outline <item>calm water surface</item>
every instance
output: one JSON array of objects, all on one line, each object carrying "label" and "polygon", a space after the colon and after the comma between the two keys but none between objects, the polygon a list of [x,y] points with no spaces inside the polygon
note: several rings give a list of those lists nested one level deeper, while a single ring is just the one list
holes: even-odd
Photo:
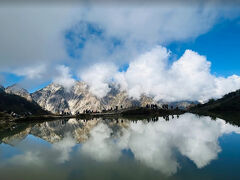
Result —
[{"label": "calm water surface", "polygon": [[229,179],[240,179],[240,128],[230,124],[221,119],[212,120],[210,117],[204,116],[200,117],[193,114],[188,113],[178,117],[172,116],[167,120],[161,117],[157,118],[153,121],[150,119],[135,121],[124,119],[95,119],[86,121],[74,119],[52,121],[32,124],[20,124],[7,129],[0,129],[0,179],[5,180],[56,180],[95,179],[102,180],[112,179],[116,180],[121,179],[142,179],[146,180],[155,179]]}]

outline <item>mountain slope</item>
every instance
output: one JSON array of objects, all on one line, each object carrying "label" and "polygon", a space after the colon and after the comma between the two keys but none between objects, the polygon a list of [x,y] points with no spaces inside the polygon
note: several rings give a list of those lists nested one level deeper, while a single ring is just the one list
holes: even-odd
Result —
[{"label": "mountain slope", "polygon": [[63,111],[66,112],[70,112],[67,101],[66,101],[64,97],[65,91],[63,87],[59,85],[51,84],[46,87],[32,94],[31,95],[34,101],[36,102],[43,108],[54,113],[58,113]]},{"label": "mountain slope", "polygon": [[209,101],[210,102],[204,104],[200,104],[192,108],[191,107],[191,111],[202,112],[240,112],[240,90],[237,90],[237,91],[227,94],[221,98],[217,100],[213,100],[213,99]]},{"label": "mountain slope", "polygon": [[37,103],[28,101],[24,98],[17,95],[5,93],[6,92],[2,91],[0,93],[0,112],[5,112],[9,114],[13,112],[19,115],[23,115],[30,114],[37,115],[48,114],[48,112],[42,109]]}]

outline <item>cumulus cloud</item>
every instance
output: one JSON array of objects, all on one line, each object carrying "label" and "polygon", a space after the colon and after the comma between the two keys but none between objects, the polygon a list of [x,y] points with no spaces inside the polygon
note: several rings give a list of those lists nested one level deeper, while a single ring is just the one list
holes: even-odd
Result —
[{"label": "cumulus cloud", "polygon": [[211,98],[219,98],[225,94],[240,88],[240,77],[236,75],[231,76],[226,78],[222,77],[217,77],[210,72],[211,63],[207,60],[205,56],[202,56],[197,53],[187,49],[181,58],[169,65],[170,52],[163,47],[158,46],[151,50],[141,55],[130,63],[126,72],[117,73],[115,76],[115,80],[120,84],[122,88],[128,91],[130,96],[135,98],[139,98],[141,94],[146,94],[155,97],[156,100],[172,101],[191,100],[205,101]]},{"label": "cumulus cloud", "polygon": [[[105,7],[93,6],[87,10],[82,12],[82,21],[72,29],[70,35],[71,39],[70,48],[76,58],[80,58],[79,77],[90,85],[91,92],[99,97],[105,96],[109,91],[108,83],[113,79],[120,84],[122,89],[127,91],[130,97],[139,98],[142,93],[155,97],[156,100],[172,101],[189,100],[194,100],[205,101],[212,97],[216,98],[220,97],[224,94],[239,88],[239,77],[235,76],[224,78],[220,78],[210,74],[210,62],[204,57],[199,55],[191,50],[187,50],[182,57],[169,68],[169,64],[168,60],[170,55],[169,51],[156,44],[167,44],[174,41],[183,41],[193,39],[206,32],[217,22],[219,18],[232,18],[236,16],[235,9],[231,13],[228,6],[220,6],[216,7],[214,3],[210,3],[204,2],[201,7],[197,3],[192,6],[181,6],[175,7],[175,5],[169,6],[149,6],[145,7],[139,6],[121,6],[117,8],[114,6]],[[126,72],[113,72],[124,64],[130,64]],[[106,64],[111,64],[108,68]],[[226,89],[226,84],[230,84]]]},{"label": "cumulus cloud", "polygon": [[79,75],[81,79],[90,85],[90,92],[94,94],[98,97],[100,98],[104,96],[110,91],[109,84],[112,80],[112,78],[117,71],[116,67],[112,64],[102,63],[100,64],[96,64],[87,69],[83,70]]},{"label": "cumulus cloud", "polygon": [[160,46],[157,46],[149,51],[140,55],[140,56],[130,62],[126,71],[118,72],[116,66],[103,64],[96,64],[86,71],[83,71],[80,77],[90,85],[90,89],[92,93],[100,97],[105,96],[109,91],[109,83],[113,82],[118,85],[119,84],[121,89],[127,91],[129,96],[138,99],[143,94],[153,97],[157,100],[161,100],[169,102],[176,101],[188,100],[204,102],[211,98],[219,98],[228,93],[236,90],[240,88],[240,76],[234,75],[225,78],[223,77],[217,77],[210,72],[211,64],[205,57],[191,50],[186,50],[184,54],[177,60],[170,64],[171,52],[164,47]]},{"label": "cumulus cloud", "polygon": [[75,83],[75,79],[73,79],[70,71],[69,67],[62,65],[60,65],[56,67],[57,72],[54,78],[53,77],[53,82],[54,82],[65,87],[67,90],[71,90],[70,89]]},{"label": "cumulus cloud", "polygon": [[117,73],[115,78],[117,82],[121,85],[122,89],[127,90],[130,96],[134,97],[135,98],[139,98],[141,94],[145,93],[149,95],[153,93],[150,92],[157,91],[155,86],[162,86],[164,87],[165,85],[161,83],[161,84],[158,82],[162,81],[166,81],[162,75],[164,75],[166,70],[167,62],[169,55],[169,53],[166,48],[163,48],[159,46],[151,51],[144,54],[138,57],[137,59],[130,62],[129,66],[126,72]]}]

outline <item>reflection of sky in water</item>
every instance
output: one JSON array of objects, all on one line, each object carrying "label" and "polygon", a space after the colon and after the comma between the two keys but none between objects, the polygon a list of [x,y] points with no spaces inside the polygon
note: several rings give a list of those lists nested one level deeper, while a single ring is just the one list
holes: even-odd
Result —
[{"label": "reflection of sky in water", "polygon": [[[83,164],[87,164],[88,162],[104,164],[118,164],[122,159],[127,158],[130,164],[134,162],[158,172],[167,176],[173,175],[183,169],[184,163],[181,163],[181,159],[186,158],[195,165],[196,169],[202,169],[219,158],[220,162],[222,157],[217,157],[225,152],[221,153],[223,146],[219,141],[226,142],[224,138],[227,137],[228,141],[232,141],[230,137],[238,141],[240,136],[232,133],[240,133],[240,128],[236,126],[231,125],[220,119],[213,120],[209,117],[198,117],[192,114],[185,114],[177,118],[166,121],[162,118],[155,122],[140,121],[136,122],[124,121],[124,126],[119,123],[116,131],[113,126],[105,121],[100,121],[93,126],[89,131],[89,138],[84,142],[79,145],[70,132],[63,132],[64,136],[58,141],[51,144],[40,138],[29,134],[25,139],[11,146],[4,143],[0,145],[0,171],[4,178],[11,168],[21,171],[31,170],[33,174],[41,172],[48,171],[49,177],[54,176],[55,179],[57,171],[60,179],[66,179],[72,173],[83,168]],[[77,126],[77,121],[70,120],[69,123],[76,128]],[[71,129],[70,124],[67,130]],[[231,157],[231,154],[225,156]],[[136,164],[133,165],[136,169]]]}]

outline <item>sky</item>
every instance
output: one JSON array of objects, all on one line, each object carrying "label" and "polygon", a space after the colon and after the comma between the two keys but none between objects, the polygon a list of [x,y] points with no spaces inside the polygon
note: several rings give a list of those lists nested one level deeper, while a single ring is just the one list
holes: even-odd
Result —
[{"label": "sky", "polygon": [[240,8],[238,1],[195,1],[179,3],[168,3],[164,1],[150,1],[153,3],[139,3],[127,1],[120,3],[110,3],[106,1],[101,4],[94,1],[87,3],[34,3],[3,3],[0,8],[0,21],[1,25],[0,34],[0,84],[7,86],[17,83],[21,86],[32,92],[44,87],[52,82],[60,84],[69,89],[79,80],[85,81],[89,86],[92,93],[100,98],[105,96],[110,89],[108,84],[113,84],[128,92],[129,96],[138,99],[143,94],[151,96],[157,100],[172,101],[192,100],[205,101],[211,98],[220,98],[225,94],[240,89]]}]

